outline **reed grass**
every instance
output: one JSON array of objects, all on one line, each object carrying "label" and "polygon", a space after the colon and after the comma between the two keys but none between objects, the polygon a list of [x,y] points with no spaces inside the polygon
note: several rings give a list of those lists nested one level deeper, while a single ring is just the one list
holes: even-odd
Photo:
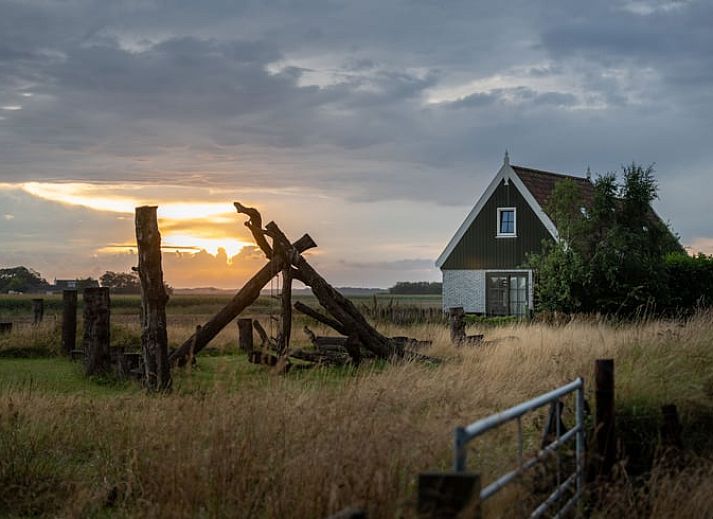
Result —
[{"label": "reed grass", "polygon": [[[119,389],[110,394],[68,394],[45,390],[39,385],[0,385],[0,515],[63,517],[324,517],[346,506],[364,506],[372,517],[414,517],[415,483],[419,471],[449,468],[452,429],[515,404],[581,376],[590,381],[595,358],[614,358],[616,365],[617,408],[633,421],[654,416],[661,404],[672,402],[680,406],[686,444],[703,457],[711,450],[700,428],[713,413],[713,314],[702,313],[685,322],[652,320],[616,325],[593,319],[576,320],[566,325],[524,324],[468,330],[468,334],[484,332],[489,344],[455,350],[449,343],[445,325],[379,326],[386,335],[406,335],[435,341],[429,353],[446,359],[437,367],[414,363],[366,365],[355,371],[322,369],[280,376],[261,369],[247,371],[244,357],[233,354],[200,359],[196,370],[176,373],[177,391],[158,398]],[[697,512],[690,516],[711,516],[713,506],[704,498],[713,481],[710,465],[702,462],[677,475],[653,475],[642,493],[641,486],[621,487],[608,504],[612,512],[626,508],[639,516],[670,517],[673,510]],[[488,481],[511,466],[515,459],[514,429],[504,428],[473,443],[468,464]],[[528,451],[537,448],[544,414],[532,413],[524,423]],[[485,510],[492,516],[514,514],[517,490]],[[190,335],[192,322],[170,325],[173,342]],[[234,333],[224,339],[224,354],[236,351]]]}]

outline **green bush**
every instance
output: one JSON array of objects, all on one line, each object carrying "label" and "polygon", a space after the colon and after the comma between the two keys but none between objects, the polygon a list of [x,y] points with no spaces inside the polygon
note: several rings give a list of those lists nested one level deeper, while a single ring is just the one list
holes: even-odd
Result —
[{"label": "green bush", "polygon": [[664,261],[666,278],[666,298],[660,305],[662,309],[671,312],[689,311],[701,307],[707,307],[713,305],[713,257],[702,254],[695,256],[679,253],[674,253],[666,256]]}]

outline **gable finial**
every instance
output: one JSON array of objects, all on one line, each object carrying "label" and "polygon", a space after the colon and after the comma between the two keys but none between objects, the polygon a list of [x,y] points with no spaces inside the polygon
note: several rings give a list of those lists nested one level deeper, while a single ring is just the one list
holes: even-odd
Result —
[{"label": "gable finial", "polygon": [[508,150],[506,149],[505,151],[503,163],[506,165],[508,165],[510,164],[510,160]]},{"label": "gable finial", "polygon": [[586,176],[587,180],[591,180],[591,170],[589,166],[588,164],[586,172]]}]

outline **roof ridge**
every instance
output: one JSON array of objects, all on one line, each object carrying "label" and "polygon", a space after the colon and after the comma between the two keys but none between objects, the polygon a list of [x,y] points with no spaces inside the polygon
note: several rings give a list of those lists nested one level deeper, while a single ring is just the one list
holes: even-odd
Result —
[{"label": "roof ridge", "polygon": [[570,178],[578,180],[587,181],[591,182],[591,180],[586,177],[581,177],[573,175],[543,170],[538,169],[525,166],[512,165],[511,167],[514,169],[520,169],[529,171],[537,173],[561,177]]}]

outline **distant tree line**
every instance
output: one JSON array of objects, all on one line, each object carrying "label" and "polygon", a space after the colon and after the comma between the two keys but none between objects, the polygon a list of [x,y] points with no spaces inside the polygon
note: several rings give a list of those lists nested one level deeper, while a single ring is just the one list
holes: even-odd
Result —
[{"label": "distant tree line", "polygon": [[49,289],[51,285],[35,270],[22,266],[0,269],[0,293],[15,292],[40,292]]},{"label": "distant tree line", "polygon": [[[29,293],[34,293],[50,291],[57,288],[46,281],[38,271],[22,266],[0,269],[0,293],[14,292]],[[107,271],[97,280],[91,277],[77,278],[75,286],[77,290],[81,291],[88,287],[99,286],[108,287],[113,294],[140,294],[141,288],[138,275],[134,271],[124,272]],[[173,290],[169,285],[165,285],[169,294],[173,294]]]},{"label": "distant tree line", "polygon": [[594,184],[594,196],[590,204],[585,204],[578,187],[573,181],[566,180],[557,184],[547,210],[557,227],[560,240],[544,243],[542,253],[528,256],[528,264],[537,274],[536,294],[538,310],[573,312],[598,312],[610,314],[631,315],[646,308],[656,312],[673,313],[692,311],[695,305],[713,305],[713,258],[702,255],[694,257],[687,255],[675,235],[654,213],[650,204],[658,195],[652,165],[646,168],[634,163],[623,168],[621,181],[612,173],[598,177]]},{"label": "distant tree line", "polygon": [[442,282],[433,282],[421,281],[419,282],[397,282],[393,287],[389,288],[389,293],[392,294],[414,295],[419,294],[442,294]]}]

